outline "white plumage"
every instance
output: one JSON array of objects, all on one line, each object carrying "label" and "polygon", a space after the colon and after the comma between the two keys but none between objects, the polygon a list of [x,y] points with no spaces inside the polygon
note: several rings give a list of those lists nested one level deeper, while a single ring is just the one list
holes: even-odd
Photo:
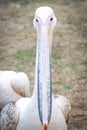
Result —
[{"label": "white plumage", "polygon": [[7,103],[11,102],[15,102],[22,97],[29,97],[30,95],[30,85],[28,77],[24,72],[18,72],[18,73],[14,71],[0,71],[0,109],[6,105]]},{"label": "white plumage", "polygon": [[[63,96],[61,97],[60,95],[56,100],[54,97],[52,93],[51,85],[52,85],[51,79],[50,66],[51,46],[52,42],[52,37],[53,29],[56,24],[56,18],[52,9],[51,8],[46,6],[47,7],[39,7],[36,11],[34,21],[34,27],[36,28],[37,32],[38,39],[37,40],[37,45],[36,60],[35,79],[35,83],[33,95],[31,98],[22,98],[18,100],[15,104],[13,103],[11,103],[5,106],[2,111],[1,114],[0,122],[1,126],[1,130],[11,130],[9,129],[16,130],[43,130],[41,129],[48,130],[67,130],[67,125],[66,123],[68,111],[65,110],[67,109],[66,105],[67,103],[70,111],[71,107],[69,101]],[[11,115],[12,111],[14,110],[14,114]],[[9,117],[10,115],[11,117],[11,119],[9,119]],[[9,111],[9,113],[6,112]],[[14,125],[13,123],[14,121]]]},{"label": "white plumage", "polygon": [[65,118],[66,122],[68,122],[71,112],[71,105],[69,101],[65,96],[57,94],[55,97],[55,99],[56,103],[62,112]]}]

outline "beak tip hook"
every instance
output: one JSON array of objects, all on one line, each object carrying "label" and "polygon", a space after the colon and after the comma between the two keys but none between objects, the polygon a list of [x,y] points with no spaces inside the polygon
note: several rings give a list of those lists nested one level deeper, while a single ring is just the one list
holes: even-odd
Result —
[{"label": "beak tip hook", "polygon": [[45,123],[44,128],[44,130],[47,130],[47,125]]}]

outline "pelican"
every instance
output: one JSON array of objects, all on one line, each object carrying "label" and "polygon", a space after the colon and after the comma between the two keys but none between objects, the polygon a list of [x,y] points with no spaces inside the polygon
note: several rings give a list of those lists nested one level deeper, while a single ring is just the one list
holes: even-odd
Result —
[{"label": "pelican", "polygon": [[71,113],[71,105],[69,100],[67,100],[69,99],[64,96],[59,94],[55,94],[57,95],[54,95],[56,103],[61,110],[64,116],[67,123],[68,123]]},{"label": "pelican", "polygon": [[53,8],[51,8],[47,6],[43,6],[45,7],[40,7],[36,10],[34,20],[33,22],[37,32],[37,45],[36,58],[35,77],[35,83],[34,90],[33,94],[31,98],[23,98],[19,99],[16,103],[10,103],[8,104],[2,109],[0,121],[1,126],[1,130],[43,130],[67,130],[67,127],[66,120],[60,106],[58,105],[59,103],[54,97],[52,93],[52,88],[51,69],[51,62],[50,64],[51,53],[52,37],[54,26],[56,25],[56,21],[57,21],[54,13],[52,9]]},{"label": "pelican", "polygon": [[0,109],[1,109],[8,103],[13,101],[14,102],[15,102],[22,97],[29,97],[30,95],[30,85],[28,77],[24,72],[18,72],[18,73],[14,71],[10,71],[6,70],[8,71],[0,71]]}]

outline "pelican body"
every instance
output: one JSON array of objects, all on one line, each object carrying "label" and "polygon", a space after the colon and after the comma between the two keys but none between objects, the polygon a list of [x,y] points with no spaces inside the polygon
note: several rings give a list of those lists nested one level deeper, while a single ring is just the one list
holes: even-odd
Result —
[{"label": "pelican body", "polygon": [[[33,94],[31,98],[22,98],[15,103],[15,112],[14,116],[11,116],[15,123],[13,124],[14,123],[10,120],[6,120],[11,113],[9,111],[9,114],[6,113],[7,110],[12,111],[12,103],[10,108],[9,105],[9,104],[4,107],[1,113],[1,130],[5,130],[7,128],[6,130],[12,130],[55,130],[67,130],[67,127],[65,118],[63,113],[60,108],[56,102],[56,100],[53,95],[52,92],[51,65],[50,58],[51,60],[51,52],[52,36],[54,27],[56,24],[56,18],[53,11],[50,7],[44,6],[46,7],[39,7],[36,11],[34,19],[34,27],[36,28],[37,34],[37,45],[36,58],[35,77],[35,83],[34,90]],[[14,129],[13,129],[13,125],[14,127]],[[4,125],[3,123],[4,121]]]},{"label": "pelican body", "polygon": [[24,97],[29,97],[30,95],[30,85],[28,77],[24,72],[18,72],[18,73],[14,71],[10,71],[6,70],[7,71],[0,71],[0,109],[2,109],[6,104],[11,102],[15,102],[21,98]]}]

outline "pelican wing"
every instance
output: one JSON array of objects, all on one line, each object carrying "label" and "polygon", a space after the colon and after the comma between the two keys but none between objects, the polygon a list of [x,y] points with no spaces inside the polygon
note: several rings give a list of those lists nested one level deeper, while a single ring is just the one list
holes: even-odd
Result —
[{"label": "pelican wing", "polygon": [[71,105],[68,99],[64,96],[57,94],[58,95],[54,96],[57,104],[58,104],[58,106],[61,110],[65,118],[66,122],[68,122],[71,112]]},{"label": "pelican wing", "polygon": [[29,80],[27,76],[24,72],[18,72],[20,73],[16,73],[16,75],[12,78],[11,85],[14,91],[20,95],[24,97],[29,97],[30,95],[30,93],[29,86],[30,88],[29,84]]},{"label": "pelican wing", "polygon": [[15,130],[16,126],[17,126],[19,117],[19,113],[15,106],[15,103],[10,103],[8,104],[2,109],[0,117],[0,128],[1,126],[0,130]]}]

